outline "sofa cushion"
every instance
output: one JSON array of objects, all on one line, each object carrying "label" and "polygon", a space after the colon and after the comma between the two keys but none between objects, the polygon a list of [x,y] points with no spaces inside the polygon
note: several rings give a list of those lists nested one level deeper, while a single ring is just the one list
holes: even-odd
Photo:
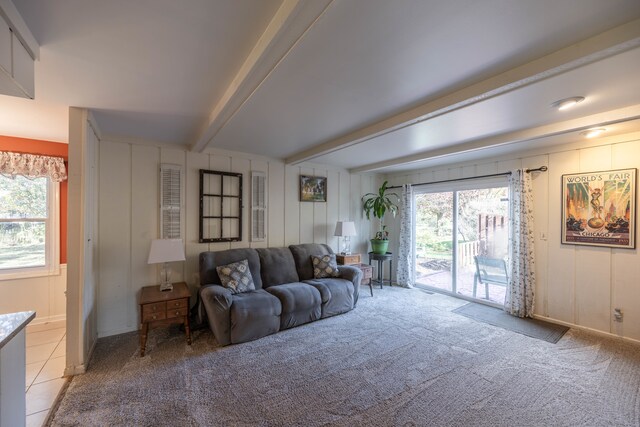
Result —
[{"label": "sofa cushion", "polygon": [[326,254],[328,255],[311,256],[311,260],[313,267],[313,278],[318,279],[332,277],[338,277],[339,275],[338,267],[335,254]]},{"label": "sofa cushion", "polygon": [[232,303],[230,311],[230,338],[232,343],[239,343],[253,340],[278,332],[280,328],[280,316],[282,312],[282,306],[279,299],[264,290],[258,290],[249,292],[232,295]]},{"label": "sofa cushion", "polygon": [[200,279],[200,285],[203,286],[211,284],[222,285],[220,278],[216,270],[216,266],[226,265],[246,259],[248,262],[255,288],[262,289],[262,284],[260,272],[260,259],[255,249],[249,248],[234,249],[212,252],[202,252],[199,257]]},{"label": "sofa cushion", "polygon": [[282,307],[282,313],[280,319],[280,329],[286,329],[304,324],[321,318],[321,299],[320,292],[315,288],[308,284],[299,282],[269,287],[267,291],[275,296],[280,300]]},{"label": "sofa cushion", "polygon": [[325,278],[321,279],[316,279],[306,280],[305,282],[319,290],[322,300],[321,312],[322,311],[321,317],[324,318],[347,312],[354,308],[355,304],[354,294],[355,290],[352,281],[339,278]]},{"label": "sofa cushion", "polygon": [[298,275],[301,281],[313,279],[313,267],[310,259],[311,255],[321,255],[332,254],[333,252],[331,248],[325,244],[301,244],[299,245],[293,245],[289,246],[295,262]]},{"label": "sofa cushion", "polygon": [[290,249],[286,248],[264,248],[256,249],[260,259],[262,284],[263,288],[267,288],[271,286],[297,282],[299,282],[298,274],[296,268],[294,259]]},{"label": "sofa cushion", "polygon": [[220,278],[223,287],[227,288],[234,294],[256,290],[252,276],[248,264],[247,259],[222,266],[217,266],[216,270]]}]

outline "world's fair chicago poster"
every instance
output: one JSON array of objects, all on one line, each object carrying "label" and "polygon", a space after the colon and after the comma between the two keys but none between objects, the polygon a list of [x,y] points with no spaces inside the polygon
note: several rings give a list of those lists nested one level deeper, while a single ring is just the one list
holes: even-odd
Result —
[{"label": "world's fair chicago poster", "polygon": [[623,248],[635,248],[635,239],[636,179],[637,169],[626,169],[565,175],[562,176],[563,198],[563,212],[562,243]]}]

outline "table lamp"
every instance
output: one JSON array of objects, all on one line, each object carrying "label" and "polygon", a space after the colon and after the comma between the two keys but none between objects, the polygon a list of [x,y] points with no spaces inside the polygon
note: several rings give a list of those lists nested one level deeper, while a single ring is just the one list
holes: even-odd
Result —
[{"label": "table lamp", "polygon": [[168,265],[169,262],[184,261],[185,257],[183,243],[182,239],[154,239],[151,244],[148,260],[148,264],[152,264],[163,263],[163,267],[161,271],[161,276],[162,282],[160,285],[160,291],[171,291],[173,287],[170,280],[171,275],[171,271]]},{"label": "table lamp", "polygon": [[350,242],[351,236],[357,235],[355,226],[354,222],[350,221],[338,221],[336,225],[334,236],[344,237],[344,249],[342,254],[347,255],[351,253]]}]

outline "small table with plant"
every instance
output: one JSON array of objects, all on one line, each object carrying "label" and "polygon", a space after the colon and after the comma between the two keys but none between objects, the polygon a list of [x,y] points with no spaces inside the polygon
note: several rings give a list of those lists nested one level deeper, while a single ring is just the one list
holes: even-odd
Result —
[{"label": "small table with plant", "polygon": [[387,252],[384,254],[378,254],[373,252],[369,252],[369,266],[373,260],[377,261],[377,280],[375,280],[380,286],[381,290],[384,282],[383,265],[385,261],[389,261],[389,278],[388,282],[391,287],[392,285],[391,275],[392,269],[392,265],[393,255],[391,252]]},{"label": "small table with plant", "polygon": [[388,181],[385,181],[378,190],[378,193],[367,193],[362,197],[364,213],[369,220],[372,213],[379,221],[380,230],[376,233],[374,238],[370,240],[373,254],[386,256],[389,242],[389,233],[386,229],[386,225],[384,225],[384,217],[387,212],[391,213],[394,218],[398,211],[398,207],[391,198],[395,196],[395,202],[399,201],[399,196],[395,193],[387,193],[388,187]]}]

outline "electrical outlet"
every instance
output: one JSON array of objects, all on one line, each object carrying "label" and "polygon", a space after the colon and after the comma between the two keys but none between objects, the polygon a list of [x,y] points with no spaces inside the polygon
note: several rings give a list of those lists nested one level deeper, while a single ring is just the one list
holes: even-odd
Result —
[{"label": "electrical outlet", "polygon": [[617,322],[622,322],[623,320],[623,314],[621,309],[619,308],[615,308],[613,312],[614,321]]}]

